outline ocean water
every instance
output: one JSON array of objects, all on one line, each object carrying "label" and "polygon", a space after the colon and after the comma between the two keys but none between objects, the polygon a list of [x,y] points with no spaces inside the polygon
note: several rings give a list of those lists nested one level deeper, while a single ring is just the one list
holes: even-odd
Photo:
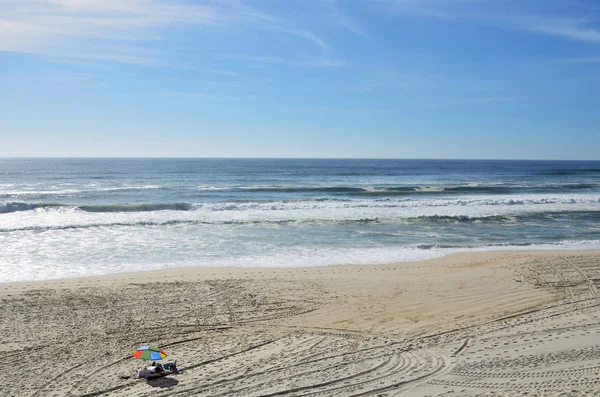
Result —
[{"label": "ocean water", "polygon": [[49,279],[176,267],[249,266],[283,267],[346,264],[374,264],[431,258],[454,252],[471,250],[600,248],[600,162],[533,161],[274,159],[0,159],[0,282]]}]

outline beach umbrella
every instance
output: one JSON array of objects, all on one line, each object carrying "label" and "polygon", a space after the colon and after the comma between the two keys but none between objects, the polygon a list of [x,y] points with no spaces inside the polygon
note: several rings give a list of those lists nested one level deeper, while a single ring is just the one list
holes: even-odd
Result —
[{"label": "beach umbrella", "polygon": [[154,345],[146,345],[139,347],[136,351],[132,353],[132,356],[139,359],[148,360],[160,360],[166,357],[167,355],[163,350]]}]

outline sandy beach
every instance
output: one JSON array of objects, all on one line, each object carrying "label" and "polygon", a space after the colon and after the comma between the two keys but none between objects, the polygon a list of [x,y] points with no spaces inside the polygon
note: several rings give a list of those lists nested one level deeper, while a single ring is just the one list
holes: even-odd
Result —
[{"label": "sandy beach", "polygon": [[[0,284],[0,352],[6,365],[0,390],[2,396],[140,396],[144,395],[253,396],[591,396],[600,395],[600,296],[600,251],[517,251],[456,254],[428,261],[371,266],[339,266],[282,269],[240,268],[191,268],[62,280]],[[184,369],[183,373],[151,381],[134,379],[143,362],[131,357],[131,352],[145,343],[156,343]]]}]

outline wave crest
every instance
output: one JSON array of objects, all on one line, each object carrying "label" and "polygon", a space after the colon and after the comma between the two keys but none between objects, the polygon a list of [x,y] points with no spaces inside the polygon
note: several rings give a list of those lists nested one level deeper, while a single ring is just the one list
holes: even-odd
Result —
[{"label": "wave crest", "polygon": [[5,213],[3,214],[24,211],[29,211],[34,210],[40,208],[45,208],[62,207],[63,205],[56,203],[37,203],[15,202],[9,202],[5,203],[0,203],[0,214]]},{"label": "wave crest", "polygon": [[49,224],[45,225],[35,224],[27,226],[20,225],[10,228],[0,228],[0,233],[7,233],[19,231],[35,231],[85,229],[107,227],[154,227],[188,225],[231,225],[236,226],[253,225],[262,226],[313,224],[329,225],[374,224],[428,224],[440,227],[450,223],[478,223],[515,225],[521,222],[525,222],[565,218],[572,220],[576,218],[591,221],[600,220],[600,211],[570,211],[568,212],[557,212],[525,213],[516,215],[425,215],[398,217],[362,217],[358,213],[356,217],[342,218],[321,218],[317,217],[264,219],[248,218],[237,219],[233,218],[221,219],[210,218],[190,219],[181,218],[177,219],[148,219],[132,218],[108,219],[104,221],[100,219],[80,219],[64,224]]},{"label": "wave crest", "polygon": [[407,209],[437,207],[471,207],[545,205],[573,205],[600,204],[600,196],[572,196],[568,195],[544,196],[531,195],[516,197],[507,196],[499,197],[446,198],[430,199],[392,198],[368,199],[331,198],[321,198],[301,200],[259,202],[255,201],[239,201],[215,203],[154,203],[85,205],[79,206],[55,203],[44,203],[12,202],[0,203],[0,214],[36,210],[63,210],[67,208],[83,212],[98,213],[176,211],[195,211],[200,210],[214,212],[234,211],[238,212],[251,211],[298,211],[321,210],[343,210],[373,208],[388,208]]},{"label": "wave crest", "polygon": [[100,205],[89,205],[76,207],[79,209],[86,212],[145,212],[169,210],[176,211],[189,211],[193,209],[192,204],[186,203],[151,203],[147,204],[122,204]]}]

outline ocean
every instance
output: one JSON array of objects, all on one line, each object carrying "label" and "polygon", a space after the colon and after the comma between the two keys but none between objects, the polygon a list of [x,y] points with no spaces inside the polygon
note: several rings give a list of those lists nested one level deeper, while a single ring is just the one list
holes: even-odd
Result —
[{"label": "ocean", "polygon": [[377,264],[433,258],[455,252],[514,249],[600,249],[600,161],[393,160],[309,159],[0,159],[0,282],[52,279],[176,267],[285,267],[348,264]]}]

